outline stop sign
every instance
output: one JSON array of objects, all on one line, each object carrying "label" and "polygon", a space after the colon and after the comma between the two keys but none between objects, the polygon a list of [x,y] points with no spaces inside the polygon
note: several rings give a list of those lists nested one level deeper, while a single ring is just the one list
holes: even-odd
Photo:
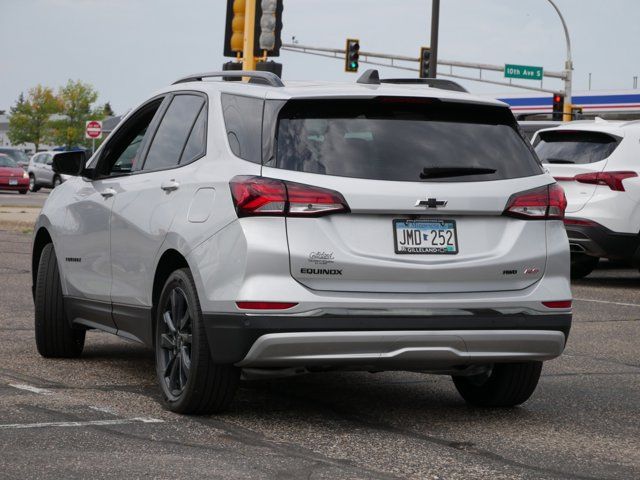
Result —
[{"label": "stop sign", "polygon": [[102,122],[98,121],[87,121],[86,123],[85,134],[86,138],[93,139],[100,139],[102,136]]}]

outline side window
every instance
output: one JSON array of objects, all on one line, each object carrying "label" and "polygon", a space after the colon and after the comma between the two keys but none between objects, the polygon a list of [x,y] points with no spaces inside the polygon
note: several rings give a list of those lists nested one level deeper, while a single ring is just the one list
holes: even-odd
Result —
[{"label": "side window", "polygon": [[196,95],[178,94],[173,99],[162,119],[153,139],[142,170],[154,170],[174,167],[180,163],[182,154],[189,135],[205,103],[204,98]]},{"label": "side window", "polygon": [[256,163],[261,163],[261,139],[263,108],[264,102],[262,99],[228,94],[222,94],[222,106],[226,130],[230,148],[235,155],[243,159]]},{"label": "side window", "polygon": [[207,110],[205,105],[201,109],[193,127],[181,156],[179,164],[182,165],[188,164],[204,155],[206,151],[206,120]]},{"label": "side window", "polygon": [[36,164],[40,163],[42,156],[41,154],[36,154],[33,158],[33,163]]},{"label": "side window", "polygon": [[115,135],[105,146],[99,160],[97,168],[100,176],[119,175],[128,173],[135,169],[142,153],[142,147],[146,132],[160,108],[163,98],[159,98],[152,101],[142,107],[129,118],[125,122],[118,130]]},{"label": "side window", "polygon": [[41,162],[47,165],[51,165],[53,161],[53,155],[51,154],[44,154],[42,157],[42,158]]}]

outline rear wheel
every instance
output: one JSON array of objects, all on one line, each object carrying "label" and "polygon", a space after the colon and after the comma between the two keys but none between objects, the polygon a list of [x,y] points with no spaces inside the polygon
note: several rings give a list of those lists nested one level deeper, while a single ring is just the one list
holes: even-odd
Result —
[{"label": "rear wheel", "polygon": [[489,407],[512,407],[523,403],[532,395],[538,383],[542,367],[542,362],[529,362],[525,363],[513,363],[495,364],[491,370],[486,374],[470,376],[454,376],[453,381],[458,391],[467,403],[478,406]]},{"label": "rear wheel", "polygon": [[20,190],[19,193],[24,195],[25,194],[26,194],[28,190]]},{"label": "rear wheel", "polygon": [[53,188],[55,189],[57,187],[61,184],[61,180],[60,177],[56,176],[55,176],[53,180],[52,187]]},{"label": "rear wheel", "polygon": [[82,328],[74,328],[68,320],[65,313],[59,273],[54,249],[52,244],[47,244],[42,251],[38,267],[35,290],[35,335],[38,352],[45,357],[54,357],[71,358],[80,356],[84,346],[86,330]]},{"label": "rear wheel", "polygon": [[599,262],[599,258],[580,253],[581,254],[571,254],[571,279],[580,279],[585,277],[589,275],[597,266]]},{"label": "rear wheel", "polygon": [[240,370],[232,365],[213,364],[204,328],[203,319],[197,294],[191,274],[188,269],[180,269],[173,272],[167,280],[160,296],[156,311],[155,338],[156,370],[158,381],[162,390],[165,405],[173,412],[188,414],[205,414],[223,411],[231,402],[239,382]]},{"label": "rear wheel", "polygon": [[32,174],[30,174],[29,177],[29,190],[32,192],[36,192],[41,188],[36,185],[35,176]]}]

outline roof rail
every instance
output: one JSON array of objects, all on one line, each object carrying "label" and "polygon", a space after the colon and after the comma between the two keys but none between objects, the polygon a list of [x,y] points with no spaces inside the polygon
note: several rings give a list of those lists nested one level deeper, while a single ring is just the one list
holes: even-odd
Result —
[{"label": "roof rail", "polygon": [[461,85],[453,81],[444,79],[432,78],[401,78],[381,79],[377,70],[375,69],[370,69],[366,71],[358,78],[357,83],[375,85],[383,83],[396,84],[422,84],[434,88],[468,93],[468,91]]},{"label": "roof rail", "polygon": [[218,77],[223,78],[231,78],[236,79],[244,77],[249,77],[251,83],[258,83],[268,85],[274,87],[284,87],[284,84],[280,78],[272,72],[262,71],[230,71],[226,71],[210,72],[194,74],[179,79],[172,83],[173,85],[177,84],[197,81],[201,81],[206,78],[214,78]]}]

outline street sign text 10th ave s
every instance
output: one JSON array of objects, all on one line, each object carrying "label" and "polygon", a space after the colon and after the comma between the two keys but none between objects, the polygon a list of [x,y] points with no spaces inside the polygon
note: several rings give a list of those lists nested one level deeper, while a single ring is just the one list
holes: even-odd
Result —
[{"label": "street sign text 10th ave s", "polygon": [[507,78],[529,79],[534,80],[542,80],[543,76],[543,67],[505,64],[504,71],[504,77]]}]

